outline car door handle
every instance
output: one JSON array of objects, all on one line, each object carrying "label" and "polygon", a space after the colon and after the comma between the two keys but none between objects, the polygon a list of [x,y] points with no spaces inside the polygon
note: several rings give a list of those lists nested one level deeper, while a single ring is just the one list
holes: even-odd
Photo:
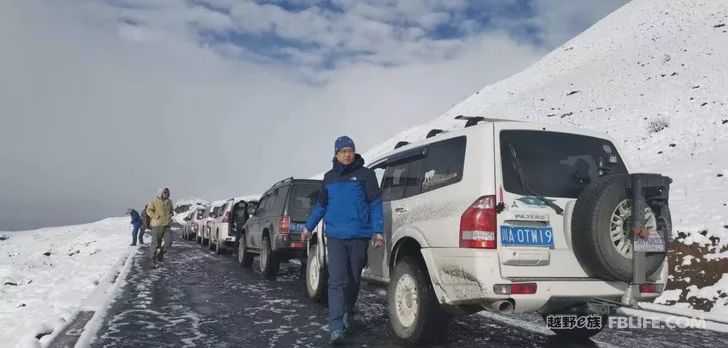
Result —
[{"label": "car door handle", "polygon": [[398,213],[403,213],[408,211],[409,210],[405,207],[397,207],[396,209],[395,207],[395,212]]}]

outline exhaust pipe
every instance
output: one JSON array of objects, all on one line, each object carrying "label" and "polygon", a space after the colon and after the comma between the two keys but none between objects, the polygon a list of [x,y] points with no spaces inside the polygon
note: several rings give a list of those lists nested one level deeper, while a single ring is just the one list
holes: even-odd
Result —
[{"label": "exhaust pipe", "polygon": [[513,312],[514,305],[511,299],[507,300],[499,300],[491,303],[485,306],[484,307],[488,310],[501,314],[509,314]]}]

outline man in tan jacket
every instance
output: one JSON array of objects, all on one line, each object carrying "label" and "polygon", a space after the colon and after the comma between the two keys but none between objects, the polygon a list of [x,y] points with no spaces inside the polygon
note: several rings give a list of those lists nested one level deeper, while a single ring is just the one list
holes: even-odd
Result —
[{"label": "man in tan jacket", "polygon": [[[172,207],[172,202],[169,198],[170,192],[168,188],[164,188],[158,190],[158,195],[153,198],[147,205],[146,212],[150,218],[150,223],[152,231],[152,239],[150,247],[150,254],[151,264],[154,268],[158,266],[157,259],[163,262],[163,255],[169,248],[172,242],[172,238],[170,226],[173,214]],[[156,252],[159,247],[159,253]]]}]

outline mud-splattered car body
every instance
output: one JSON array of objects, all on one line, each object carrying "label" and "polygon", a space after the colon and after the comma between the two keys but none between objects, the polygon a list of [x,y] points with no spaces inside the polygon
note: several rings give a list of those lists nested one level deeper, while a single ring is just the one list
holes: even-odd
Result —
[{"label": "mud-splattered car body", "polygon": [[[596,310],[606,314],[614,308],[599,305],[599,301],[620,301],[631,286],[627,280],[596,276],[574,252],[573,237],[582,231],[572,231],[572,220],[577,199],[585,188],[609,175],[628,176],[627,167],[613,142],[604,135],[565,127],[503,120],[487,120],[479,125],[449,132],[430,132],[435,135],[417,143],[402,146],[370,162],[380,181],[385,221],[385,247],[369,248],[368,265],[362,276],[367,280],[389,284],[390,316],[395,333],[406,342],[421,342],[441,320],[437,319],[452,314],[472,313],[485,309],[502,312],[585,313]],[[667,275],[666,261],[662,257],[644,280],[652,286],[636,297],[642,299],[654,298],[663,290]],[[631,256],[629,228],[625,221],[624,226],[610,227],[612,236],[622,233],[613,246],[627,258]],[[665,234],[667,229],[653,224],[652,230]],[[408,291],[409,295],[397,299],[392,293]],[[419,278],[423,278],[429,289],[420,289]],[[316,257],[326,262],[319,245]],[[398,271],[398,264],[403,262],[409,265]],[[427,296],[433,296],[432,304],[426,301]],[[619,217],[626,221],[629,215]]]}]

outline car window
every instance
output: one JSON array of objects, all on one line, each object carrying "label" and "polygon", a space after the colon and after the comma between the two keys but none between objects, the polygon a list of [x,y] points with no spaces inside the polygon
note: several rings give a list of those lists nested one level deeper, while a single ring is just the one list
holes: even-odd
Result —
[{"label": "car window", "polygon": [[405,198],[419,193],[424,177],[422,170],[423,168],[423,158],[417,157],[387,167],[385,171],[382,186],[382,200],[387,201]]},{"label": "car window", "polygon": [[289,189],[290,186],[286,185],[278,188],[274,192],[275,199],[273,200],[271,209],[273,214],[282,214]]},{"label": "car window", "polygon": [[466,137],[462,136],[433,143],[428,146],[426,156],[424,161],[423,174],[421,186],[421,192],[426,192],[459,182],[462,179],[465,155],[466,143]]},{"label": "car window", "polygon": [[[505,130],[500,133],[501,162],[504,187],[506,191],[522,195],[530,195],[537,194],[549,197],[577,198],[583,189],[590,183],[598,179],[600,171],[599,162],[605,163],[611,157],[616,156],[617,164],[610,170],[610,174],[627,174],[626,169],[613,144],[607,140],[598,138],[574,134],[553,132],[524,130]],[[532,192],[523,187],[514,162],[519,163],[525,180]],[[516,153],[516,158],[513,157],[512,152]]]},{"label": "car window", "polygon": [[382,186],[382,183],[385,171],[385,167],[382,165],[372,168],[372,169],[374,172],[377,179],[377,183],[379,188],[383,187]]},{"label": "car window", "polygon": [[317,203],[321,188],[321,184],[306,184],[304,185],[298,185],[294,186],[292,195],[290,196],[288,208],[288,214],[291,218],[292,221],[302,222],[307,220],[316,203]]},{"label": "car window", "polygon": [[272,208],[274,204],[274,202],[276,198],[276,191],[273,191],[266,196],[266,199],[263,206],[263,210],[262,215],[267,215],[272,213]]},{"label": "car window", "polygon": [[256,208],[254,216],[260,216],[264,214],[265,212],[265,205],[268,200],[268,196],[265,196],[260,199],[259,203]]},{"label": "car window", "polygon": [[257,201],[249,201],[248,204],[248,213],[249,211],[250,215],[254,215],[253,214],[257,208],[259,202]]}]

